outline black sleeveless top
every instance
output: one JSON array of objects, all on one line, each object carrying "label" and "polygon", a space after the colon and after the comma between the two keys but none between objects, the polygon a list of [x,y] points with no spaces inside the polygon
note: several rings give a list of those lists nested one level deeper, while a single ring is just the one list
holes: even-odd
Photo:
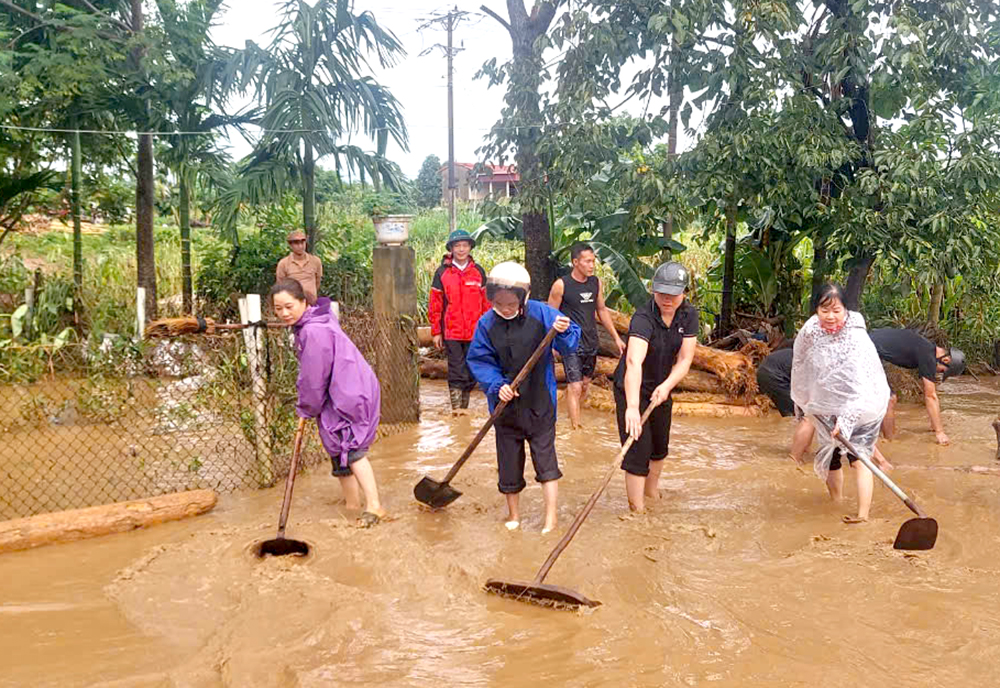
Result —
[{"label": "black sleeveless top", "polygon": [[577,352],[581,354],[587,354],[596,353],[598,348],[598,337],[595,317],[598,293],[600,283],[598,277],[591,276],[581,283],[570,275],[566,275],[562,278],[564,289],[560,311],[580,327],[582,331]]}]

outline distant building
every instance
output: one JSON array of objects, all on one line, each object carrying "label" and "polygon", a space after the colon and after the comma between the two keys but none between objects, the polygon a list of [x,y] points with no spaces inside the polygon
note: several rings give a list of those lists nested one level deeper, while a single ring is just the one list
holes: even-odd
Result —
[{"label": "distant building", "polygon": [[[474,173],[475,165],[471,163],[459,163],[455,162],[455,173],[457,188],[456,198],[465,201],[479,201],[489,197],[497,198],[512,197],[516,195],[519,182],[519,174],[510,166],[492,165],[488,164],[484,166],[488,172]],[[442,204],[446,205],[448,201],[448,165],[444,164],[440,170],[442,181]]]}]

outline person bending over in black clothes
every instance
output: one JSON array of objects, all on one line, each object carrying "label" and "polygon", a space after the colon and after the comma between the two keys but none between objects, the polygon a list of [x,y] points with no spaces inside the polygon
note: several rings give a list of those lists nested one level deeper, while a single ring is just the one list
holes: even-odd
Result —
[{"label": "person bending over in black clothes", "polygon": [[[962,373],[965,367],[964,355],[959,349],[939,347],[913,329],[880,328],[869,332],[881,360],[906,369],[917,369],[921,379],[925,404],[931,427],[938,444],[945,445],[951,443],[948,435],[944,432],[936,386],[937,375],[941,374],[943,380]],[[891,440],[895,430],[894,419],[894,409],[897,397],[893,390],[883,427],[883,435]]]}]

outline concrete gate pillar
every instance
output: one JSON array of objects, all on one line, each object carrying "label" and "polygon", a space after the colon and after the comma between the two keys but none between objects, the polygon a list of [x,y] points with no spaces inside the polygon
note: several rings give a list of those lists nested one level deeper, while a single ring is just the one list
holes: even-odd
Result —
[{"label": "concrete gate pillar", "polygon": [[381,423],[388,430],[390,425],[419,423],[419,364],[417,348],[417,304],[415,278],[415,253],[411,247],[403,245],[379,245],[374,249],[373,258],[374,293],[373,298],[375,319],[372,335],[375,339],[375,371],[381,386]]}]

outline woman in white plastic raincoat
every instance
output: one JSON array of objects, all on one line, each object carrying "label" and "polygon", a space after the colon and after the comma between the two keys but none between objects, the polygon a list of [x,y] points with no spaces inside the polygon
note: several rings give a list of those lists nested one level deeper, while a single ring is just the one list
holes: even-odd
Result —
[{"label": "woman in white plastic raincoat", "polygon": [[856,472],[858,495],[857,517],[844,516],[846,523],[864,522],[868,518],[873,492],[873,475],[856,457],[847,455],[836,438],[847,438],[855,449],[871,459],[875,453],[875,445],[890,396],[889,388],[875,347],[867,333],[863,315],[845,308],[842,291],[837,285],[827,284],[820,290],[814,302],[814,313],[795,338],[791,380],[791,396],[796,406],[796,414],[809,416],[816,429],[819,446],[813,463],[817,475],[826,481],[832,498],[839,501],[842,496],[844,479],[841,459],[846,457]]}]

